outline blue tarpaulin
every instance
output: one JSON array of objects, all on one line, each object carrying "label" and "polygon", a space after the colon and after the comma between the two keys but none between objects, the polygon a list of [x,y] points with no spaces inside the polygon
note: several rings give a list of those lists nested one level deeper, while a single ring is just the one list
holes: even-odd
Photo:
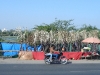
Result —
[{"label": "blue tarpaulin", "polygon": [[38,46],[37,47],[37,51],[41,51],[41,47],[43,46],[40,45]]},{"label": "blue tarpaulin", "polygon": [[[3,55],[6,56],[14,56],[18,55],[18,52],[17,52],[19,49],[20,51],[21,44],[13,43],[1,43],[3,51],[4,50],[17,50],[17,51],[13,52],[4,52]],[[25,50],[26,46],[26,44],[22,44],[23,49]]]},{"label": "blue tarpaulin", "polygon": [[[17,43],[1,43],[2,47],[2,50],[17,50],[17,51],[13,52],[4,52],[3,55],[6,56],[14,56],[18,55],[18,52],[17,52],[19,49],[20,51],[21,45],[21,44]],[[34,48],[30,46],[29,47],[28,45],[24,43],[25,44],[22,44],[22,46],[23,50],[26,50],[27,46],[29,51],[30,50],[34,51]],[[41,46],[37,46],[37,50],[40,51],[41,50]]]}]

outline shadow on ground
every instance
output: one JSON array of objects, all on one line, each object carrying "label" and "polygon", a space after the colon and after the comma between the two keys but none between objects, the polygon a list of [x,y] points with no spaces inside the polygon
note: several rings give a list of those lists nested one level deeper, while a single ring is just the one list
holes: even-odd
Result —
[{"label": "shadow on ground", "polygon": [[[62,64],[59,62],[51,62],[51,64]],[[67,64],[72,64],[72,61],[68,61]]]}]

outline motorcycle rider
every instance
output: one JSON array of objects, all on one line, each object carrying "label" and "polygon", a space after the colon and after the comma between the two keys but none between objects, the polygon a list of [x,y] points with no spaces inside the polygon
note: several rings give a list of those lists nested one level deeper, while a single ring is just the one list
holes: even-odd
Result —
[{"label": "motorcycle rider", "polygon": [[58,53],[60,51],[55,51],[55,45],[53,43],[49,49],[49,53],[46,53],[46,55],[50,55],[50,59],[49,57],[51,63],[52,61],[52,56],[56,56],[56,60],[58,56],[59,55],[54,53],[57,52]]}]

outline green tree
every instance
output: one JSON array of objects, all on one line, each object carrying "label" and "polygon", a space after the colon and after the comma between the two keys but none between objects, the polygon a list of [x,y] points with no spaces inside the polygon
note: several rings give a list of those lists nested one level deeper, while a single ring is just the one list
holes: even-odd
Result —
[{"label": "green tree", "polygon": [[42,30],[49,32],[52,30],[55,31],[57,29],[54,24],[49,24],[51,25],[45,24],[37,26],[33,29],[41,31]]},{"label": "green tree", "polygon": [[93,30],[100,30],[96,27],[91,25],[88,25],[84,24],[80,29],[80,31],[85,30],[88,32],[92,31]]},{"label": "green tree", "polygon": [[45,23],[41,25],[38,26],[38,24],[34,29],[41,31],[42,30],[49,32],[52,30],[53,31],[61,31],[59,30],[64,31],[69,31],[76,30],[75,26],[72,24],[70,23],[74,20],[59,20],[55,19],[55,22],[54,22],[50,24],[45,24]]},{"label": "green tree", "polygon": [[75,25],[74,27],[73,23],[70,23],[74,20],[70,19],[72,20],[58,20],[56,19],[54,23],[55,23],[55,27],[56,26],[58,30],[62,30],[69,31],[76,30]]}]

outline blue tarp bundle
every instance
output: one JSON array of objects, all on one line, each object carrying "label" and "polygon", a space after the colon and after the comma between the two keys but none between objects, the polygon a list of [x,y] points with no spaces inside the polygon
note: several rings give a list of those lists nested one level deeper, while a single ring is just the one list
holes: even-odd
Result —
[{"label": "blue tarp bundle", "polygon": [[[3,51],[4,50],[20,50],[21,46],[21,44],[15,43],[1,43]],[[4,52],[4,54],[2,55],[7,56],[14,56],[18,55],[18,52],[16,51],[14,52]],[[23,43],[25,44],[22,44],[23,51],[24,49],[25,51],[28,46],[28,50],[30,50],[34,51],[34,47],[33,49],[32,47],[27,45],[28,44]],[[41,46],[37,46],[37,51],[40,51],[41,50]]]}]

